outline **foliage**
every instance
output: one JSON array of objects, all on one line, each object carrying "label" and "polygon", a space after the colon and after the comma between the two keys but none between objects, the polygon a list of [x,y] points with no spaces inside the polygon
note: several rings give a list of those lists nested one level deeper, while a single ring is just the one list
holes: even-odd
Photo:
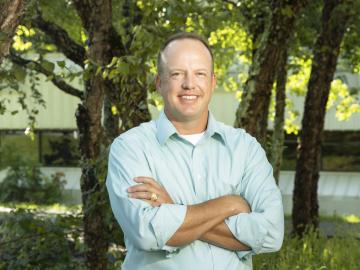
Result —
[{"label": "foliage", "polygon": [[318,236],[315,232],[309,232],[302,240],[297,238],[286,237],[282,248],[279,252],[270,254],[262,254],[253,257],[254,263],[254,269],[261,270],[298,269],[319,270],[332,269],[357,270],[360,266],[359,255],[360,257],[359,240],[354,235],[348,234],[343,237],[338,236],[331,238],[322,235]]},{"label": "foliage", "polygon": [[65,217],[59,216],[52,219],[45,219],[36,215],[42,214],[23,209],[19,209],[6,215],[0,217],[0,269],[85,269],[84,262],[82,254],[83,250],[83,246],[81,242],[81,232],[79,228],[81,221],[78,216],[70,215]]},{"label": "foliage", "polygon": [[357,95],[358,93],[357,89],[352,90],[343,82],[339,79],[337,79],[332,81],[331,86],[328,103],[327,104],[327,109],[331,108],[331,106],[336,105],[336,118],[340,121],[348,121],[351,116],[354,113],[360,112],[360,102]]},{"label": "foliage", "polygon": [[22,157],[18,156],[17,161],[10,166],[7,171],[7,174],[0,184],[0,202],[33,202],[47,204],[58,202],[61,198],[65,182],[63,173],[55,173],[50,179],[41,172],[39,165],[33,164]]},{"label": "foliage", "polygon": [[[16,206],[20,208],[7,214],[0,214],[0,269],[32,269],[86,269],[85,263],[82,222],[82,215],[78,207],[69,208],[61,205],[47,206],[17,204]],[[124,247],[111,243],[108,253],[108,269],[119,269],[124,258]],[[49,214],[49,212],[62,212],[62,214]]]},{"label": "foliage", "polygon": [[250,38],[243,27],[236,23],[223,22],[215,31],[211,32],[209,39],[209,43],[213,48],[215,61],[215,71],[218,80],[218,84],[227,91],[240,91],[247,78],[248,67],[251,61],[251,55],[252,43]]}]

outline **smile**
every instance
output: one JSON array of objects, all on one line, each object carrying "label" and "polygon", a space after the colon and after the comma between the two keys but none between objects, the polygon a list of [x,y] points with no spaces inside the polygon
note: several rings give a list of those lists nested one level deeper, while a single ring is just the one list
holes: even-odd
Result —
[{"label": "smile", "polygon": [[190,100],[195,100],[197,97],[198,96],[190,95],[185,95],[180,97],[183,99]]}]

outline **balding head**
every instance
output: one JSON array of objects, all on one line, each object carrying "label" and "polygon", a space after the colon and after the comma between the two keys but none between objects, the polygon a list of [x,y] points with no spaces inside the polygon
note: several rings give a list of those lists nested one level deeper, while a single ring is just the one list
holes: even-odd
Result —
[{"label": "balding head", "polygon": [[177,40],[182,40],[187,39],[194,40],[199,42],[206,48],[210,55],[211,59],[211,68],[213,73],[214,67],[214,61],[212,52],[206,40],[202,37],[201,36],[194,33],[182,32],[170,36],[167,40],[166,40],[161,48],[157,58],[157,65],[158,75],[162,75],[164,71],[164,68],[166,60],[164,56],[165,51],[171,43]]}]

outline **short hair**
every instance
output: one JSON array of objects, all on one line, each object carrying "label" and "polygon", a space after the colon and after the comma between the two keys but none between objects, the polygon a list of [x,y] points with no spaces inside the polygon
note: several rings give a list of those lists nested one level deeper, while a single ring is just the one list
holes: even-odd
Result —
[{"label": "short hair", "polygon": [[162,55],[167,46],[172,42],[176,40],[189,39],[197,40],[203,44],[209,52],[211,57],[212,65],[212,72],[214,69],[214,59],[212,51],[206,39],[201,36],[198,34],[191,32],[180,32],[173,35],[172,35],[168,38],[166,40],[161,47],[157,57],[157,68],[158,74],[161,74],[163,71]]}]

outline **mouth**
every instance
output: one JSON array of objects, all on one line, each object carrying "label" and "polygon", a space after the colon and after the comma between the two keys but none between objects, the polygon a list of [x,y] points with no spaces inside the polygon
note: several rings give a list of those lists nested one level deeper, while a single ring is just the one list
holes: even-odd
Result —
[{"label": "mouth", "polygon": [[183,95],[178,97],[182,98],[180,99],[187,100],[195,100],[199,97],[195,95]]}]

